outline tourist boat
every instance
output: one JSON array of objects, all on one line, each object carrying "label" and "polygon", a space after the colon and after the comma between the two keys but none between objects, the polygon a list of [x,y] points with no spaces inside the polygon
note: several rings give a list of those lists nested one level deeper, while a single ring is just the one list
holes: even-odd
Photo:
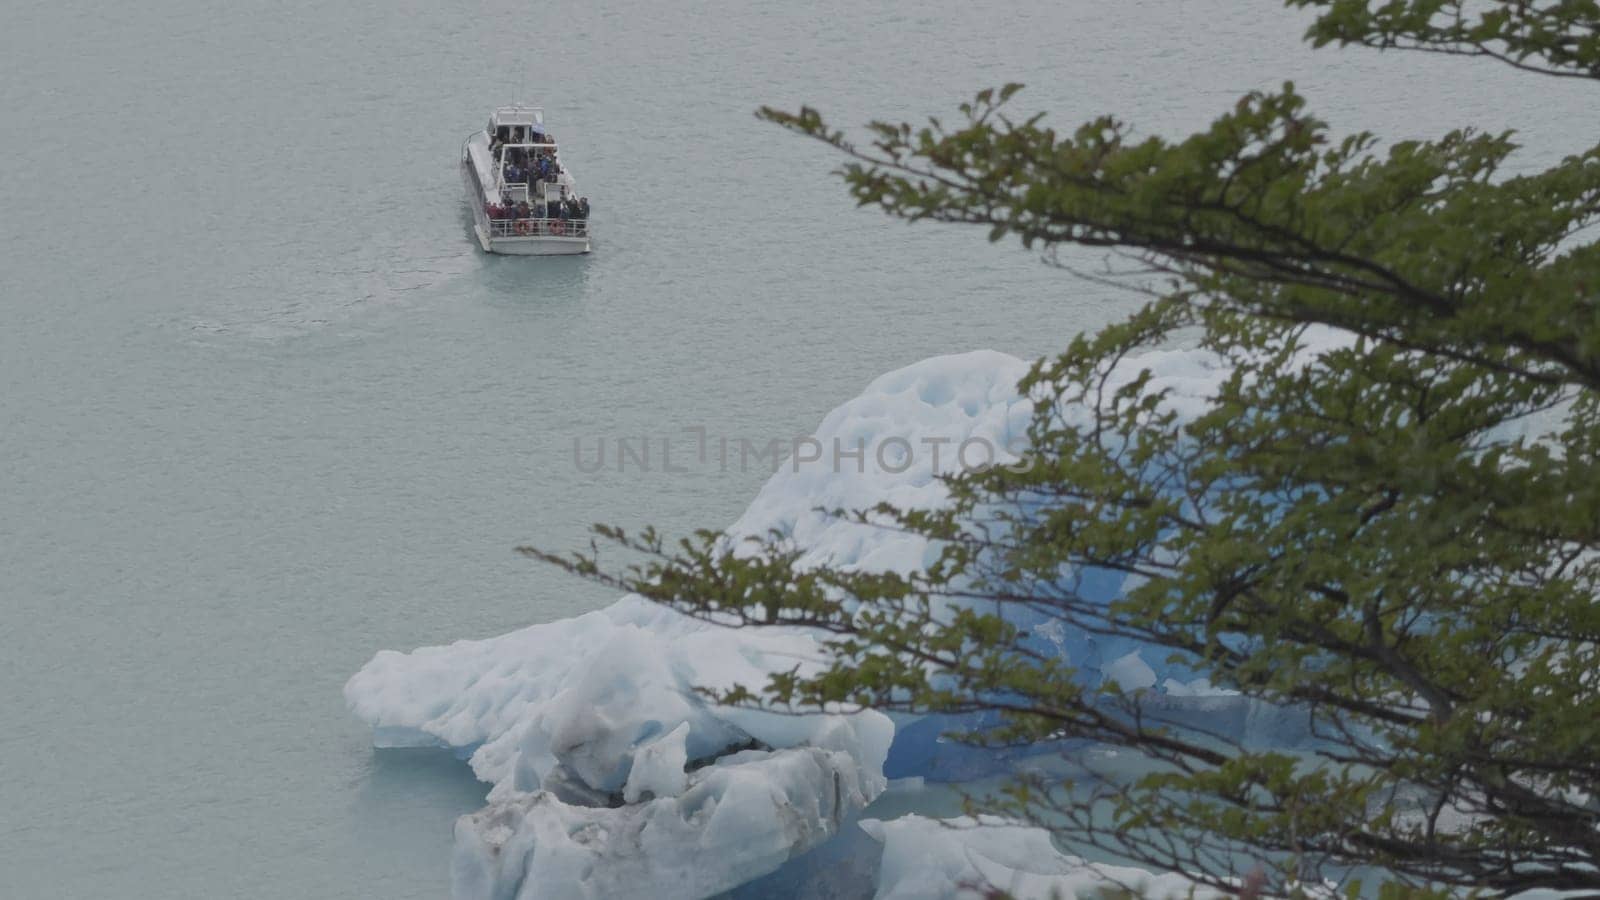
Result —
[{"label": "tourist boat", "polygon": [[524,255],[564,255],[589,253],[591,232],[587,200],[578,196],[573,176],[558,154],[558,146],[544,124],[544,112],[540,107],[510,106],[495,109],[485,128],[468,137],[462,148],[461,173],[473,215],[475,235],[485,252]]}]

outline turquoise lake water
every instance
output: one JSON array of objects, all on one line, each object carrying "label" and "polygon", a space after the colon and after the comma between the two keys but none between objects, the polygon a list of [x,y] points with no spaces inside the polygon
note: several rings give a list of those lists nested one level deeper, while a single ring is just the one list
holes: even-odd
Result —
[{"label": "turquoise lake water", "polygon": [[[1297,42],[1305,20],[1271,2],[773,3],[149,3],[114,5],[16,0],[0,11],[0,761],[0,898],[436,898],[445,895],[452,820],[483,800],[464,766],[434,754],[377,754],[342,704],[340,686],[373,652],[489,635],[598,607],[611,597],[520,559],[514,545],[578,546],[588,522],[717,528],[733,519],[763,481],[763,471],[578,471],[573,441],[679,438],[692,429],[760,444],[801,434],[878,374],[931,355],[987,347],[1033,357],[1120,315],[1132,302],[964,229],[904,226],[853,206],[829,171],[839,161],[826,149],[754,120],[756,106],[816,104],[842,125],[946,113],[980,87],[1022,80],[1021,109],[1048,109],[1059,127],[1108,111],[1168,135],[1200,126],[1246,91],[1293,78],[1335,126],[1419,138],[1471,121],[1521,128],[1533,166],[1597,140],[1590,89],[1462,61],[1309,50]],[[539,102],[594,210],[595,254],[575,260],[492,259],[473,245],[455,163],[461,142],[495,104]]]}]

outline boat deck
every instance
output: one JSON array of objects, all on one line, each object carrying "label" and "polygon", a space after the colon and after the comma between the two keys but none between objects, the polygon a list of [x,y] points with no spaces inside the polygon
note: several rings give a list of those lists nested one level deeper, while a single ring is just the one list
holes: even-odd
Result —
[{"label": "boat deck", "polygon": [[[548,179],[526,178],[518,182],[506,179],[507,172],[496,172],[497,162],[487,129],[471,135],[463,147],[462,166],[464,182],[472,204],[477,238],[486,251],[533,255],[589,253],[590,223],[586,214],[569,216],[533,215],[533,210],[547,202],[553,204],[576,199],[576,186],[571,174],[562,167]],[[501,154],[511,175],[520,170],[531,170],[541,154],[554,162],[556,145],[552,143],[507,144]]]}]

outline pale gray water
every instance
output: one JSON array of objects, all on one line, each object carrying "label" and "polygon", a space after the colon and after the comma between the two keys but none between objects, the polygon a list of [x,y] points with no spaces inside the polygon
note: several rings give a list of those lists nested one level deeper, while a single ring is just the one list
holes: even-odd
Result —
[{"label": "pale gray water", "polygon": [[[852,206],[828,173],[832,155],[751,118],[757,104],[814,102],[845,123],[946,112],[980,86],[1025,80],[1024,108],[1049,108],[1059,126],[1112,110],[1154,131],[1198,127],[1248,89],[1294,77],[1336,124],[1416,137],[1474,120],[1523,128],[1535,163],[1595,140],[1590,89],[1454,61],[1306,50],[1296,42],[1303,20],[1270,2],[772,3],[327,4],[9,2],[0,13],[0,898],[437,898],[445,893],[451,822],[482,799],[463,766],[432,756],[375,754],[340,699],[342,682],[376,650],[488,635],[595,607],[609,598],[517,558],[517,542],[571,547],[591,520],[685,528],[728,523],[758,487],[762,473],[578,474],[571,463],[573,438],[675,435],[688,426],[758,442],[803,431],[881,372],[930,355],[986,346],[1032,356],[1114,316],[1128,304],[970,232],[901,226]],[[584,260],[485,258],[468,239],[455,162],[460,142],[495,103],[538,100],[596,211],[596,254]]]}]

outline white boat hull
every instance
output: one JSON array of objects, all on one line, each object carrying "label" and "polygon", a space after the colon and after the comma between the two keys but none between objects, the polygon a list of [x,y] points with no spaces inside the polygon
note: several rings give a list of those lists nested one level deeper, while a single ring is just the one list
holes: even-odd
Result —
[{"label": "white boat hull", "polygon": [[592,251],[588,237],[541,236],[491,237],[485,229],[475,223],[473,227],[480,246],[487,252],[512,255],[580,255]]}]

